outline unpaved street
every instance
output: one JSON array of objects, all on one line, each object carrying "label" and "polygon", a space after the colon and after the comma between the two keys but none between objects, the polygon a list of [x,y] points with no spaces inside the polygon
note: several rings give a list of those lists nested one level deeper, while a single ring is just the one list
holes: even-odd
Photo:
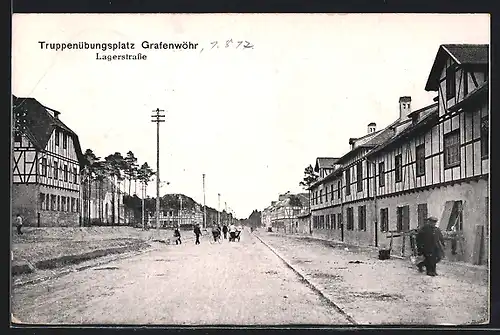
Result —
[{"label": "unpaved street", "polygon": [[266,247],[245,231],[240,242],[216,244],[209,244],[207,235],[203,237],[201,245],[195,245],[191,240],[179,246],[171,245],[131,258],[119,260],[97,267],[73,273],[51,280],[14,289],[12,300],[12,313],[24,323],[69,324],[124,324],[217,325],[330,324],[348,324],[347,320],[316,293],[301,281],[299,277]]}]

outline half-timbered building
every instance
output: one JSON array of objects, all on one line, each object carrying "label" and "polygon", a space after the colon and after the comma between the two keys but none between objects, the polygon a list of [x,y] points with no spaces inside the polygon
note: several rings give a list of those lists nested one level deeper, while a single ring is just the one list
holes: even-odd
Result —
[{"label": "half-timbered building", "polygon": [[487,262],[489,233],[488,195],[489,157],[489,106],[488,93],[489,45],[441,45],[437,53],[425,89],[437,93],[434,104],[412,111],[410,97],[400,97],[400,114],[398,120],[380,132],[375,131],[361,140],[351,139],[351,150],[336,162],[342,166],[311,186],[311,205],[313,225],[313,234],[350,243],[376,246],[390,244],[389,237],[393,236],[393,250],[409,256],[411,249],[411,244],[406,233],[422,224],[425,218],[432,215],[438,218],[440,227],[449,238],[446,251],[448,259],[465,261],[479,264]]},{"label": "half-timbered building", "polygon": [[64,124],[59,117],[60,112],[44,106],[33,98],[20,98],[13,96],[13,110],[14,122],[12,159],[13,163],[12,180],[12,207],[13,215],[20,214],[24,217],[24,225],[33,226],[78,226],[80,217],[80,167],[84,160],[77,134]]}]

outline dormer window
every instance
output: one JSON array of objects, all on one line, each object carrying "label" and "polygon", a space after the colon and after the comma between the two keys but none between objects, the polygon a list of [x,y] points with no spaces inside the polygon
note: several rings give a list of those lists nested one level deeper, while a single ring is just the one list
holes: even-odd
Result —
[{"label": "dormer window", "polygon": [[455,97],[456,93],[456,78],[455,67],[451,66],[447,68],[446,73],[446,94],[447,100],[448,100]]}]

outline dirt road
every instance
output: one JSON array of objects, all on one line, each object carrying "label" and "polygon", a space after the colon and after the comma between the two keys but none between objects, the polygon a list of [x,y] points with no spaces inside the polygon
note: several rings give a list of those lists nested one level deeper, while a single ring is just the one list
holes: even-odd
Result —
[{"label": "dirt road", "polygon": [[59,278],[14,289],[12,300],[12,313],[24,323],[71,324],[125,324],[140,325],[151,324],[174,325],[225,325],[348,324],[347,320],[308,286],[265,246],[245,231],[240,242],[210,244],[206,235],[199,246],[190,241],[179,246],[171,245],[134,257],[115,261],[102,266],[72,273]]}]

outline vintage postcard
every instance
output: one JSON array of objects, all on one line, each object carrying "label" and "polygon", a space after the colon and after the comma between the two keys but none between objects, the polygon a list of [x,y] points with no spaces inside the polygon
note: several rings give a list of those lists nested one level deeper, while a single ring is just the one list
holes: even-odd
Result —
[{"label": "vintage postcard", "polygon": [[241,326],[474,325],[489,323],[489,270],[490,254],[489,203],[490,15],[479,14],[14,14],[12,31],[11,252],[11,312],[13,325],[86,325]]}]

